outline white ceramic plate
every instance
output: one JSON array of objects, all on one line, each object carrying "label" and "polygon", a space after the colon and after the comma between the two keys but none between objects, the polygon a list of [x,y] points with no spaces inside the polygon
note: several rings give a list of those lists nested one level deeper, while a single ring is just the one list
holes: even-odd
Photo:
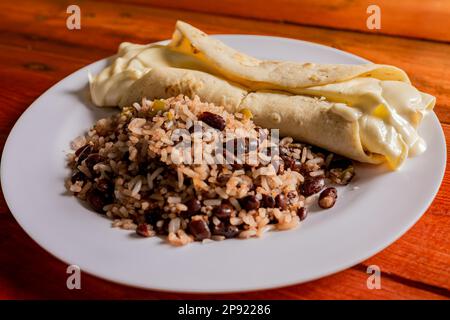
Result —
[{"label": "white ceramic plate", "polygon": [[[111,228],[110,221],[87,209],[73,197],[65,194],[64,179],[69,173],[65,166],[65,155],[71,140],[84,132],[100,117],[117,110],[96,109],[89,102],[87,88],[87,72],[99,72],[109,62],[105,59],[85,67],[61,81],[36,100],[17,122],[5,145],[1,166],[1,179],[6,200],[17,221],[34,240],[53,255],[67,263],[79,265],[84,272],[119,283],[144,288],[188,292],[230,292],[271,288],[304,282],[331,274],[349,267],[375,254],[393,242],[410,228],[426,210],[434,198],[443,176],[446,159],[445,141],[440,124],[434,113],[426,117],[419,131],[430,146],[425,154],[407,161],[400,172],[388,172],[378,167],[358,166],[356,177],[350,186],[340,189],[338,202],[333,209],[312,212],[299,229],[291,231],[268,233],[263,239],[231,240],[206,244],[196,243],[181,248],[171,247],[158,238],[137,238],[128,231]],[[335,63],[360,64],[368,61],[356,56],[331,48],[307,42],[271,37],[232,35],[216,36],[236,49],[260,58]]]}]

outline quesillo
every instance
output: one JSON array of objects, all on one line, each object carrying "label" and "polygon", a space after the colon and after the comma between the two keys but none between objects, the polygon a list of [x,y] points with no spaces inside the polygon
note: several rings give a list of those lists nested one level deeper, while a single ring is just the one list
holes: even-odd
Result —
[{"label": "quesillo", "polygon": [[126,106],[142,99],[166,98],[179,94],[191,96],[198,95],[202,100],[225,106],[232,113],[247,107],[253,112],[255,123],[264,127],[280,129],[280,133],[321,147],[361,162],[374,163],[387,162],[392,169],[398,168],[409,155],[421,154],[427,146],[417,132],[417,128],[426,112],[434,107],[435,100],[433,96],[420,92],[412,86],[405,72],[392,66],[374,64],[356,65],[336,65],[260,60],[241,53],[185,23],[179,21],[171,42],[167,45],[139,45],[127,43],[121,44],[117,57],[112,64],[90,80],[92,101],[98,106]]}]

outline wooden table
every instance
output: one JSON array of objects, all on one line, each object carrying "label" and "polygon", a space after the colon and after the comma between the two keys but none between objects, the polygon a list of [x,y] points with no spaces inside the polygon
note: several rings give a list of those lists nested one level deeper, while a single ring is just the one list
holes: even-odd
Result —
[{"label": "wooden table", "polygon": [[[1,0],[0,6],[0,139],[2,147],[15,121],[34,100],[56,82],[85,65],[114,53],[121,41],[144,43],[170,38],[177,19],[185,20],[209,33],[261,34],[295,38],[320,43],[354,53],[375,62],[395,65],[407,71],[417,88],[437,96],[436,112],[449,142],[450,135],[450,1],[377,1],[382,11],[382,28],[378,31],[367,30],[366,23],[368,1],[289,0],[223,1],[182,0],[178,1],[135,0],[112,5],[101,1],[23,1]],[[345,271],[313,282],[267,291],[225,295],[191,295],[145,291],[118,285],[82,274],[82,290],[66,290],[66,265],[51,256],[32,241],[18,225],[1,197],[0,204],[0,298],[37,298],[88,299],[115,298],[186,299],[190,298],[307,299],[411,299],[448,299],[450,294],[450,178],[447,165],[447,172],[438,195],[429,209],[416,225],[396,242],[375,256]],[[382,273],[382,290],[369,290],[366,286],[366,267],[373,264],[380,266]],[[81,30],[66,29],[67,6],[76,2],[81,8]]]}]

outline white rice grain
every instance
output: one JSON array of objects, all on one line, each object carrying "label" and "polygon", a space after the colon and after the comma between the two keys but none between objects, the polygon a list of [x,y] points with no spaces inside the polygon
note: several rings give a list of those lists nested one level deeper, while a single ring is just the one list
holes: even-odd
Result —
[{"label": "white rice grain", "polygon": [[167,203],[172,204],[176,204],[181,202],[181,198],[177,196],[172,196],[167,198]]},{"label": "white rice grain", "polygon": [[246,230],[239,233],[239,238],[241,238],[246,239],[251,237],[256,236],[257,232],[257,231],[252,229],[250,230]]},{"label": "white rice grain", "polygon": [[176,219],[171,219],[168,226],[168,232],[170,233],[174,233],[178,231],[180,227],[180,218],[174,218]]},{"label": "white rice grain", "polygon": [[208,200],[204,200],[203,203],[206,206],[219,206],[221,204],[222,200],[220,199],[206,199]]},{"label": "white rice grain", "polygon": [[325,174],[324,170],[318,170],[316,171],[310,172],[310,176],[312,177],[321,176]]},{"label": "white rice grain", "polygon": [[149,189],[152,190],[154,186],[153,181],[165,170],[163,169],[165,168],[161,167],[157,169],[151,174],[147,174],[147,181]]}]

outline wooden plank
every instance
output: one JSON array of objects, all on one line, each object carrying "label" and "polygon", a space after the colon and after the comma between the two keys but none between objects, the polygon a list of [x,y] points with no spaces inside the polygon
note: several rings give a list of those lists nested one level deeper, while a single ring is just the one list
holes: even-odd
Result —
[{"label": "wooden plank", "polygon": [[[217,15],[227,15],[240,17],[284,22],[312,26],[318,26],[338,29],[353,30],[368,33],[376,33],[450,42],[450,2],[446,0],[433,0],[424,2],[419,0],[379,0],[375,2],[370,0],[355,0],[351,1],[345,0],[332,1],[326,0],[250,0],[246,1],[238,0],[215,1],[199,0],[183,0],[171,1],[149,0],[133,0],[125,2],[152,6],[201,12]],[[369,15],[366,8],[375,3],[381,9],[381,29],[370,30],[367,26],[367,19]]]},{"label": "wooden plank", "polygon": [[6,48],[0,45],[0,58],[4,62],[0,64],[0,103],[2,107],[0,109],[0,133],[1,149],[3,148],[4,140],[12,128],[15,122],[27,107],[46,90],[61,79],[90,62],[89,60],[77,59],[67,57],[55,56],[49,53],[42,53],[33,51],[29,52],[26,49],[11,47]]},{"label": "wooden plank", "polygon": [[[0,3],[0,33],[8,35],[6,41],[0,38],[0,44],[24,47],[31,51],[46,51],[65,56],[83,57],[92,61],[116,51],[119,43],[126,40],[144,43],[170,38],[177,17],[192,23],[210,33],[241,33],[273,35],[294,38],[321,43],[357,54],[377,63],[393,64],[403,69],[409,73],[414,84],[420,89],[436,96],[438,100],[436,112],[442,122],[450,123],[450,46],[445,44],[375,35],[329,30],[266,22],[258,22],[226,17],[210,16],[205,14],[140,7],[120,4],[113,7],[105,3],[97,3],[90,1],[80,1],[83,15],[81,31],[70,31],[65,28],[65,3],[55,3],[48,0],[41,1],[37,10],[35,1],[25,0],[24,5],[18,6],[13,1],[4,1]],[[49,13],[42,17],[42,12]]]}]

